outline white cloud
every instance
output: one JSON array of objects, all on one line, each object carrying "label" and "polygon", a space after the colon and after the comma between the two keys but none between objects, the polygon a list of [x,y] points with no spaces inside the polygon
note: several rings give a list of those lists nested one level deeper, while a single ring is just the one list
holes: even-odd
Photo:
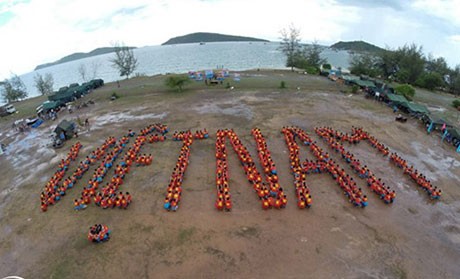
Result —
[{"label": "white cloud", "polygon": [[460,26],[460,0],[444,0],[440,1],[428,0],[417,0],[412,3],[412,7],[416,9],[421,12],[437,17],[457,26]]},{"label": "white cloud", "polygon": [[[55,0],[41,1],[37,0],[23,1],[19,4],[15,1],[9,0],[8,5],[0,6],[5,11],[12,12],[15,16],[4,25],[0,26],[0,36],[3,42],[0,54],[0,79],[9,76],[10,70],[19,74],[30,71],[38,64],[53,61],[74,52],[86,52],[98,47],[107,46],[116,41],[123,41],[129,45],[140,46],[160,44],[172,37],[199,31],[258,37],[278,41],[279,31],[292,23],[301,30],[301,35],[304,42],[311,42],[315,39],[324,44],[330,44],[340,39],[352,40],[363,39],[382,46],[388,44],[394,47],[409,42],[430,45],[431,38],[427,34],[440,37],[445,34],[423,31],[429,25],[407,11],[398,11],[380,6],[371,6],[361,7],[341,4],[338,0],[286,0],[282,1],[250,0],[218,0],[212,1],[190,0]],[[460,14],[459,5],[452,7],[455,1],[439,6],[451,8],[449,12],[445,12],[433,3],[439,1],[426,1],[418,0],[413,5],[413,9],[419,10],[425,4],[430,5],[431,15],[449,20],[455,13]],[[453,24],[458,24],[459,18],[452,19]],[[449,57],[455,57],[449,51]]]}]

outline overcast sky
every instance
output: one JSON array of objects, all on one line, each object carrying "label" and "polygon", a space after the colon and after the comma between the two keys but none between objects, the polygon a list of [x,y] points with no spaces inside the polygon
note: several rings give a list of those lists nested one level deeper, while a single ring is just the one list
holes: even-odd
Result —
[{"label": "overcast sky", "polygon": [[36,65],[54,61],[73,52],[87,52],[98,47],[109,46],[116,41],[122,41],[126,44],[138,47],[161,44],[171,37],[183,35],[194,32],[217,32],[227,34],[249,36],[273,40],[278,40],[280,30],[293,24],[301,30],[301,37],[305,43],[316,39],[321,44],[329,45],[340,40],[363,40],[382,47],[398,47],[410,42],[423,46],[426,53],[445,57],[451,66],[460,64],[460,0],[400,0],[282,0],[105,0],[0,0],[0,80],[9,77],[11,73],[21,74],[32,71]]}]

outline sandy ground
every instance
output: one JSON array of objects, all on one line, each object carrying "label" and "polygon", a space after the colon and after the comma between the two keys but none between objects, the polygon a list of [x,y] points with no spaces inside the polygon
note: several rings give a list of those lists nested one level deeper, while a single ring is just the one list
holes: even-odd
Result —
[{"label": "sandy ground", "polygon": [[[150,124],[160,122],[168,125],[171,131],[207,128],[211,133],[211,139],[193,142],[189,168],[185,176],[182,199],[178,213],[165,212],[162,207],[167,184],[182,143],[170,141],[145,145],[141,152],[154,154],[154,161],[149,167],[134,167],[120,190],[132,192],[134,201],[128,210],[109,209],[103,210],[93,205],[81,212],[75,212],[71,204],[93,172],[94,166],[64,199],[45,213],[40,212],[39,193],[75,139],[58,151],[48,147],[48,135],[53,123],[27,134],[17,134],[3,129],[10,142],[8,154],[0,156],[0,277],[16,275],[28,278],[198,278],[458,278],[460,253],[460,157],[448,144],[441,144],[438,135],[427,136],[417,121],[411,118],[407,123],[396,123],[390,108],[361,96],[344,94],[326,79],[293,75],[292,80],[301,79],[313,83],[312,88],[229,90],[218,88],[188,91],[180,94],[162,92],[109,102],[101,102],[70,115],[64,111],[59,118],[88,117],[93,124],[90,131],[81,133],[79,139],[84,146],[78,158],[82,159],[108,136],[120,136],[130,128],[137,130]],[[331,150],[314,133],[313,128],[326,125],[342,131],[350,131],[352,125],[363,127],[426,174],[445,193],[441,201],[434,202],[399,170],[364,142],[349,149],[397,192],[397,201],[389,207],[366,189],[365,181],[358,178],[338,156],[332,155],[358,182],[369,197],[369,207],[360,210],[348,203],[335,182],[327,175],[308,176],[308,180],[314,200],[313,207],[308,210],[298,210],[295,204],[293,178],[289,171],[288,153],[281,131],[284,125],[296,125],[306,130],[326,152]],[[266,138],[289,201],[286,209],[264,211],[247,181],[234,153],[229,153],[230,181],[234,211],[220,213],[214,209],[215,193],[215,168],[214,147],[216,129],[233,128],[256,159],[255,144],[249,130],[258,126]],[[112,239],[105,244],[95,245],[86,240],[87,229],[94,223],[105,223],[113,230]],[[303,146],[301,159],[314,156]],[[71,173],[78,166],[75,161],[70,167]]]}]

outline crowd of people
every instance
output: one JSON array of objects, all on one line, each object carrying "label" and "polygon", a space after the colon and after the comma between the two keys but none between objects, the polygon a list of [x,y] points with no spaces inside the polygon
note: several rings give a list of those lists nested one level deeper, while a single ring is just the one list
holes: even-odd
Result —
[{"label": "crowd of people", "polygon": [[[429,179],[425,178],[427,177],[421,173],[412,166],[408,167],[407,161],[401,157],[396,153],[390,153],[390,149],[380,142],[374,137],[367,132],[360,128],[352,127],[352,134],[358,139],[357,143],[362,140],[367,140],[370,145],[381,153],[385,156],[390,155],[390,162],[394,163],[396,166],[404,171],[404,174],[408,175],[412,180],[425,190],[431,199],[440,199],[442,191],[435,186],[433,186]],[[389,195],[393,198],[388,197],[388,192],[383,199],[386,202],[393,202],[395,194],[393,190]],[[377,190],[381,187],[384,188],[385,186],[378,183],[373,185]]]},{"label": "crowd of people", "polygon": [[287,201],[287,197],[283,190],[283,188],[279,185],[278,176],[275,164],[272,158],[265,139],[261,132],[259,128],[253,128],[251,132],[256,142],[256,146],[259,158],[259,161],[265,174],[266,180],[268,183],[270,197],[269,198],[270,206],[278,209],[286,207]]},{"label": "crowd of people", "polygon": [[[139,165],[147,165],[151,164],[153,157],[150,155],[139,155],[142,147],[147,141],[147,136],[155,131],[162,133],[167,130],[166,126],[159,124],[154,124],[142,129],[140,133],[136,138],[132,146],[130,147],[122,158],[119,164],[115,166],[114,174],[110,181],[97,193],[98,186],[103,180],[108,171],[112,166],[115,159],[109,164],[101,165],[101,167],[107,167],[98,173],[104,175],[95,175],[97,184],[94,184],[94,175],[91,183],[84,189],[80,203],[83,202],[85,205],[90,203],[92,198],[97,206],[99,206],[104,209],[109,208],[115,208],[126,209],[131,204],[132,198],[129,192],[123,193],[119,192],[119,188],[123,183],[126,174],[129,173],[132,164],[136,162]],[[125,136],[121,139],[116,152],[118,156],[127,143],[128,137]]]},{"label": "crowd of people", "polygon": [[[368,204],[366,195],[363,195],[361,188],[357,187],[356,182],[337,164],[333,160],[329,158],[329,154],[324,152],[303,130],[297,127],[283,127],[282,132],[283,133],[290,152],[290,166],[294,176],[295,182],[296,193],[298,200],[298,207],[301,208],[310,207],[312,202],[311,194],[306,182],[306,175],[312,173],[321,173],[326,172],[330,174],[340,187],[351,203],[358,207],[364,207]],[[317,159],[316,162],[307,160],[302,164],[299,157],[299,148],[295,140],[296,137],[306,145]]]},{"label": "crowd of people", "polygon": [[182,184],[187,167],[189,163],[190,149],[193,142],[193,134],[189,131],[185,131],[187,132],[174,133],[173,138],[180,137],[183,143],[180,152],[177,162],[173,170],[169,184],[167,188],[167,193],[164,202],[164,209],[171,211],[175,211],[178,209],[182,191]]},{"label": "crowd of people", "polygon": [[269,189],[262,179],[262,177],[257,170],[254,162],[251,156],[234,131],[226,129],[217,131],[216,146],[216,182],[217,192],[216,209],[230,211],[232,208],[232,204],[229,186],[229,178],[227,156],[227,150],[225,144],[225,138],[228,137],[233,148],[233,149],[237,154],[249,182],[250,182],[262,203],[262,208],[267,209],[271,207],[270,200],[270,193]]},{"label": "crowd of people", "polygon": [[91,226],[88,233],[88,240],[92,242],[99,243],[104,242],[109,240],[110,238],[111,231],[109,229],[106,225],[98,224],[94,224],[96,225]]},{"label": "crowd of people", "polygon": [[74,199],[74,209],[77,210],[86,209],[87,205],[91,203],[91,199],[95,197],[100,184],[102,183],[108,171],[112,168],[113,164],[129,141],[129,138],[126,136],[122,136],[118,141],[112,151],[107,153],[103,159],[99,166],[94,172],[87,185],[81,193],[80,199]]},{"label": "crowd of people", "polygon": [[[81,161],[78,167],[74,173],[63,181],[62,186],[59,186],[57,182],[53,187],[49,187],[48,183],[41,195],[42,199],[41,210],[46,212],[48,205],[52,205],[62,198],[61,197],[65,195],[67,189],[71,189],[76,183],[89,169],[90,165],[94,164],[97,161],[106,153],[107,149],[112,147],[115,145],[116,141],[114,137],[108,137],[101,146],[92,151],[89,156],[86,156],[85,160]],[[45,201],[43,198],[47,197]]]},{"label": "crowd of people", "polygon": [[421,173],[411,165],[409,168],[407,161],[401,157],[395,152],[390,154],[390,161],[394,164],[399,168],[403,169],[405,175],[409,176],[410,178],[426,192],[431,199],[440,199],[442,193],[441,189],[438,189],[437,186],[433,186],[430,180],[427,179],[426,176]]},{"label": "crowd of people", "polygon": [[41,211],[47,211],[48,205],[53,205],[60,200],[61,196],[65,194],[67,187],[59,186],[59,184],[63,178],[69,167],[70,163],[76,159],[82,146],[80,142],[76,142],[71,148],[65,159],[61,159],[56,172],[46,184],[41,194]]},{"label": "crowd of people", "polygon": [[[384,202],[388,204],[394,202],[396,196],[396,192],[382,182],[381,178],[377,178],[373,172],[365,165],[363,165],[358,158],[357,160],[351,152],[347,151],[340,141],[347,141],[351,144],[357,144],[362,140],[370,138],[367,133],[362,132],[362,129],[358,129],[353,127],[351,135],[341,133],[329,127],[321,127],[315,128],[315,132],[334,150],[341,155],[341,156],[358,175],[361,179],[367,179],[367,184],[372,192],[376,193]],[[389,149],[374,139],[372,145],[380,150],[384,155]]]}]

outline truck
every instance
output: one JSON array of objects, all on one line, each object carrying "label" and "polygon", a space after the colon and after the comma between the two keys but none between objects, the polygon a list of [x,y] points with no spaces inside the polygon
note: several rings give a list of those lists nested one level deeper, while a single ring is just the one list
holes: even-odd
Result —
[{"label": "truck", "polygon": [[0,116],[2,117],[15,113],[16,111],[15,107],[11,104],[7,104],[0,107]]}]

